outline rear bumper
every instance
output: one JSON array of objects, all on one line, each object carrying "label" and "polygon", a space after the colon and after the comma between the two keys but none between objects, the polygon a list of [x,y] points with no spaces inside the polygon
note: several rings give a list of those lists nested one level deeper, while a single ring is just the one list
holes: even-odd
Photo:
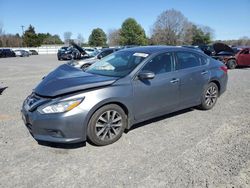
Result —
[{"label": "rear bumper", "polygon": [[86,132],[85,125],[86,127],[85,115],[79,111],[75,113],[70,112],[58,114],[41,114],[36,110],[32,112],[25,110],[23,106],[21,112],[23,121],[26,126],[31,134],[36,140],[41,141],[53,142],[62,143],[75,143],[82,142],[86,140]]}]

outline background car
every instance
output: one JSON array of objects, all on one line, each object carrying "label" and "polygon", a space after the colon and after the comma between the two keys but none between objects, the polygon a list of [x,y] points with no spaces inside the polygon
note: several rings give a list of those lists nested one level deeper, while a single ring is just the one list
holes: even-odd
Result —
[{"label": "background car", "polygon": [[29,57],[29,55],[30,55],[28,51],[24,50],[16,50],[14,51],[16,56],[21,57]]},{"label": "background car", "polygon": [[100,51],[94,48],[85,48],[83,49],[88,55],[93,56],[93,54],[95,54],[99,52]]},{"label": "background car", "polygon": [[68,64],[73,66],[77,68],[81,68],[81,69],[85,70],[92,64],[96,62],[104,57],[106,57],[108,55],[112,54],[114,52],[119,50],[119,48],[104,48],[106,49],[102,49],[98,54],[96,50],[96,52],[91,54],[90,56],[89,54],[89,58],[84,59],[80,60],[77,60],[69,62]]},{"label": "background car", "polygon": [[249,48],[242,48],[232,47],[232,48],[225,44],[221,43],[215,43],[213,46],[214,49],[216,53],[212,56],[214,58],[223,62],[229,69],[233,69],[237,67],[238,66],[247,66],[250,64],[249,53]]},{"label": "background car", "polygon": [[72,41],[71,46],[67,47],[63,47],[59,49],[57,54],[58,60],[68,60],[77,59],[88,58],[88,54],[85,50],[85,49],[82,48],[73,42]]},{"label": "background car", "polygon": [[235,55],[236,61],[236,66],[250,66],[250,48],[245,48],[241,50]]},{"label": "background car", "polygon": [[59,53],[61,54],[58,54],[58,60],[66,60],[79,59],[81,58],[81,54],[78,49],[75,48],[71,46],[69,47],[64,51]]},{"label": "background car", "polygon": [[61,55],[66,51],[68,47],[64,46],[65,47],[62,47],[58,50],[57,55],[58,60],[62,60]]},{"label": "background car", "polygon": [[30,50],[29,49],[30,55],[38,55],[38,52],[35,50]]},{"label": "background car", "polygon": [[14,51],[11,49],[0,49],[0,58],[3,57],[1,58],[8,57],[15,57],[16,56]]}]

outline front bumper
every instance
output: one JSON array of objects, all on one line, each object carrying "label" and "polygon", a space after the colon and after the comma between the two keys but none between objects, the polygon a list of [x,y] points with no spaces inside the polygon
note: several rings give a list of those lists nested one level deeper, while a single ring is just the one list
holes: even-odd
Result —
[{"label": "front bumper", "polygon": [[75,143],[82,142],[86,140],[86,117],[84,112],[78,109],[74,109],[70,111],[65,113],[51,114],[42,114],[35,110],[31,112],[23,106],[21,112],[24,123],[33,137],[37,140],[40,141],[54,142],[61,143]]}]

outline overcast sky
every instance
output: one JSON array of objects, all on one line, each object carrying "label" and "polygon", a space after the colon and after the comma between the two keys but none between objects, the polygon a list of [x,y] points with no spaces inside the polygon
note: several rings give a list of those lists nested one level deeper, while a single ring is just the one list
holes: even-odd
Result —
[{"label": "overcast sky", "polygon": [[211,27],[215,32],[215,39],[237,39],[244,36],[250,37],[250,0],[208,0],[204,1],[198,0],[66,0],[0,0],[0,22],[3,26],[5,33],[22,33],[21,24],[26,30],[30,23],[35,27],[36,32],[48,32],[52,34],[59,34],[62,40],[64,31],[70,31],[74,34],[72,38],[76,38],[80,32],[87,41],[89,35],[94,28],[101,27],[106,33],[110,30],[119,28],[124,20],[129,17],[135,18],[142,26],[145,30],[147,35],[150,36],[150,30],[158,15],[164,11],[173,8],[182,12],[185,17],[190,21],[200,25],[205,25]]}]

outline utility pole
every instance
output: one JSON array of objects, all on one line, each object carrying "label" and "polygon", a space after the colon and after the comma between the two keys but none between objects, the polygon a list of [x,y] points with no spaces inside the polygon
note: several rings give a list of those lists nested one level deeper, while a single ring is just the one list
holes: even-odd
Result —
[{"label": "utility pole", "polygon": [[21,25],[22,31],[22,48],[24,43],[24,41],[23,43],[24,37],[24,25]]},{"label": "utility pole", "polygon": [[21,25],[22,31],[22,36],[24,33],[24,27],[25,26]]}]

